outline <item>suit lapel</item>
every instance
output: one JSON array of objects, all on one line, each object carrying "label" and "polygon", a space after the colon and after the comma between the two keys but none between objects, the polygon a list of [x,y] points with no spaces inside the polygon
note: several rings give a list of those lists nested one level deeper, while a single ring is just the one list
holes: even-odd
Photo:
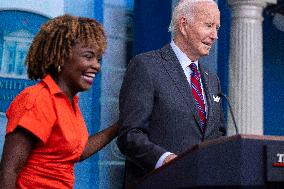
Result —
[{"label": "suit lapel", "polygon": [[199,126],[200,127],[195,127],[200,135],[202,134],[201,123],[200,119],[198,115],[197,108],[194,98],[192,94],[191,89],[181,66],[175,54],[170,45],[166,45],[165,47],[161,49],[161,51],[162,57],[167,61],[162,61],[162,63],[167,72],[171,78],[174,82],[176,87],[183,97],[189,108],[193,114]]}]

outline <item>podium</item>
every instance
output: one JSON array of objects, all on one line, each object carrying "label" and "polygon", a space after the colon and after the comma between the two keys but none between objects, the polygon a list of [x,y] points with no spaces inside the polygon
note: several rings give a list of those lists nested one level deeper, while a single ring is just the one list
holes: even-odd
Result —
[{"label": "podium", "polygon": [[182,154],[177,158],[168,164],[157,169],[142,178],[138,184],[129,188],[144,189],[184,189],[188,188],[197,189],[215,189],[219,188],[226,189],[252,188],[269,189],[284,189],[284,137],[276,136],[237,135],[229,137],[224,137],[199,144],[188,150]]}]

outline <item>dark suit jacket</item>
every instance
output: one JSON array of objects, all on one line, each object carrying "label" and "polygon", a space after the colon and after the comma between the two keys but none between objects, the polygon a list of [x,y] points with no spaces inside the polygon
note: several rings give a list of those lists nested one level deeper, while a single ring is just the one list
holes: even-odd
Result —
[{"label": "dark suit jacket", "polygon": [[134,182],[145,174],[154,169],[155,165],[162,154],[168,151],[179,154],[194,145],[206,140],[217,138],[224,134],[220,131],[225,131],[224,126],[224,120],[221,100],[217,102],[213,100],[213,95],[216,97],[220,89],[219,81],[216,75],[211,73],[200,65],[199,66],[202,77],[203,86],[205,93],[208,110],[207,111],[207,123],[205,131],[202,131],[201,126],[200,119],[197,112],[197,107],[191,92],[191,88],[188,82],[181,66],[175,54],[170,45],[167,45],[161,49],[138,55],[131,60],[124,79],[120,93],[119,104],[121,129],[120,129],[117,143],[120,150],[126,157],[126,167],[125,182],[128,183]]}]

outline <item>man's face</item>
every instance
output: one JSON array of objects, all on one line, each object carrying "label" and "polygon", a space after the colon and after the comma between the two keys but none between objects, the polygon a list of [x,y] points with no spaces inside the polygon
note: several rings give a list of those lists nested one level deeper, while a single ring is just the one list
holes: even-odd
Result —
[{"label": "man's face", "polygon": [[189,20],[185,18],[184,32],[182,32],[184,39],[183,45],[185,49],[186,53],[190,59],[195,60],[199,59],[200,57],[208,55],[211,48],[214,43],[218,37],[217,33],[220,26],[220,13],[216,4],[214,3],[208,3],[202,2],[204,3],[197,3],[195,11],[193,18]]}]

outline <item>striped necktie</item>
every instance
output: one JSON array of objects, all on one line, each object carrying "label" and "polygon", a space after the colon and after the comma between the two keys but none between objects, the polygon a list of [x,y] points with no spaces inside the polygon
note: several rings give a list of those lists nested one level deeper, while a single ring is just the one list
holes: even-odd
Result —
[{"label": "striped necktie", "polygon": [[198,110],[198,114],[200,118],[203,129],[205,128],[206,124],[206,119],[205,104],[202,92],[200,80],[200,74],[197,69],[197,67],[195,63],[191,63],[189,66],[192,71],[191,76],[191,87],[192,93],[196,103]]}]

